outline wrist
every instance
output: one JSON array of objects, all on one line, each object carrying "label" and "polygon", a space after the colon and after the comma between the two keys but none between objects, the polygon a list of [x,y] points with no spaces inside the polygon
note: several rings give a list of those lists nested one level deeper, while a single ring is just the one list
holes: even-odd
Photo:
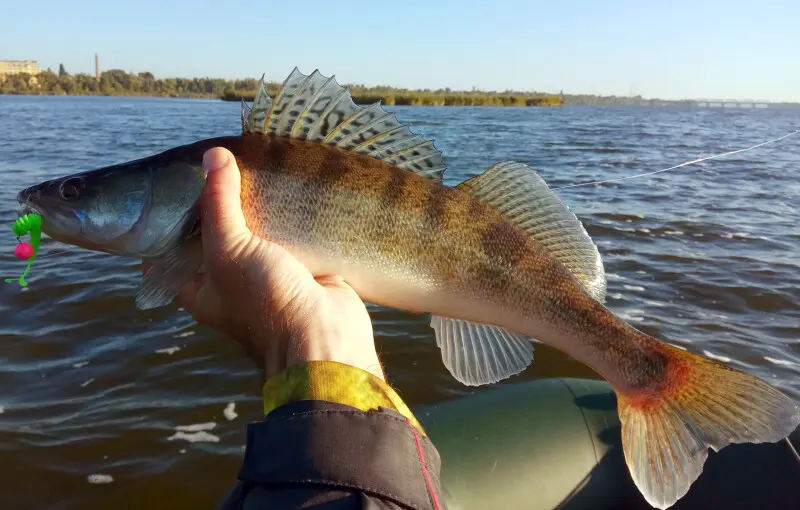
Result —
[{"label": "wrist", "polygon": [[333,362],[357,368],[370,373],[385,382],[386,378],[374,347],[374,341],[371,337],[368,342],[369,348],[363,347],[364,342],[354,342],[337,334],[329,332],[315,340],[313,336],[297,342],[287,351],[285,369],[311,362]]}]

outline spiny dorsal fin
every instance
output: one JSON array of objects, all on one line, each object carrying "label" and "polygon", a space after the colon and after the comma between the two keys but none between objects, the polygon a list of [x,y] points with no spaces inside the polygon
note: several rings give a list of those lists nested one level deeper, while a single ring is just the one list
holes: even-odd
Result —
[{"label": "spiny dorsal fin", "polygon": [[545,182],[533,169],[519,162],[507,161],[494,164],[483,173],[462,183],[458,187],[464,189],[499,211],[506,219],[522,228],[542,245],[574,274],[593,298],[602,303],[606,293],[606,281],[603,264],[598,250],[579,220],[559,198],[550,190]]},{"label": "spiny dorsal fin", "polygon": [[316,70],[310,75],[305,75],[296,68],[285,81],[273,100],[267,95],[263,80],[255,99],[246,128],[251,132],[264,133],[314,141],[365,154],[405,170],[420,174],[428,178],[441,181],[445,167],[442,156],[431,141],[411,132],[407,126],[399,122],[394,114],[383,109],[379,102],[364,108],[355,104],[348,90],[337,83],[334,77],[324,77]]},{"label": "spiny dorsal fin", "polygon": [[242,97],[241,102],[241,114],[242,132],[246,133],[250,131],[249,126],[249,117],[251,109],[246,103]]},{"label": "spiny dorsal fin", "polygon": [[[252,108],[248,112],[248,121],[245,127],[243,122],[243,129],[246,127],[248,132],[264,132],[265,119],[272,105],[272,100],[266,90],[263,74],[258,89],[254,99]],[[244,117],[246,105],[243,102],[242,114]]]}]

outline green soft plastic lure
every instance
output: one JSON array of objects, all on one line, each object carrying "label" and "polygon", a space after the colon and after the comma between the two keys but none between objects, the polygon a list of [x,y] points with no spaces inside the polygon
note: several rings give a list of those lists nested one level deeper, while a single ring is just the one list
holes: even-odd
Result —
[{"label": "green soft plastic lure", "polygon": [[12,229],[18,240],[23,235],[30,233],[30,242],[19,242],[14,252],[17,257],[28,262],[27,267],[19,278],[4,279],[6,283],[18,282],[22,287],[26,287],[27,283],[25,279],[29,272],[33,263],[36,259],[39,248],[41,236],[42,218],[36,214],[28,214],[19,218],[14,224]]}]

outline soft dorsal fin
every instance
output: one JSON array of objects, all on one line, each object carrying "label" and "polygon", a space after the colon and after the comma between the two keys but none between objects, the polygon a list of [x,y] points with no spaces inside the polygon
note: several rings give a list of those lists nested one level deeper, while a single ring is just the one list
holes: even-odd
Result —
[{"label": "soft dorsal fin", "polygon": [[431,140],[426,140],[420,135],[412,133],[407,126],[399,122],[394,114],[383,109],[379,102],[366,107],[359,106],[354,103],[348,89],[338,84],[334,77],[324,77],[316,70],[310,75],[305,75],[295,68],[273,99],[267,94],[263,79],[254,100],[252,108],[247,114],[243,105],[243,131],[270,134],[314,141],[365,154],[405,170],[420,174],[434,180],[441,181],[445,167],[442,156]]},{"label": "soft dorsal fin", "polygon": [[602,303],[606,293],[606,279],[603,264],[598,250],[579,220],[559,198],[550,190],[545,182],[533,169],[519,162],[507,161],[494,164],[483,173],[462,183],[458,187],[467,191],[498,210],[506,219],[522,228],[542,245],[574,274],[592,297]]}]

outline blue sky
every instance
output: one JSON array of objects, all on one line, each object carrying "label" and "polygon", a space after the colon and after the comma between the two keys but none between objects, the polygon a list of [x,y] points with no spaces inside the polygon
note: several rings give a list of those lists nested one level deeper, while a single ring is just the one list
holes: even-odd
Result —
[{"label": "blue sky", "polygon": [[295,65],[307,73],[318,67],[324,75],[336,74],[340,82],[435,88],[506,90],[510,89],[627,95],[631,92],[647,97],[759,99],[800,101],[800,1],[645,0],[485,1],[405,1],[401,2],[321,1],[242,2],[202,1],[38,1],[34,3],[0,0],[0,59],[34,59],[55,70],[62,61],[69,72],[93,72],[93,53],[100,53],[101,67],[153,72],[157,76],[257,77],[264,71],[271,80],[282,81]]}]

